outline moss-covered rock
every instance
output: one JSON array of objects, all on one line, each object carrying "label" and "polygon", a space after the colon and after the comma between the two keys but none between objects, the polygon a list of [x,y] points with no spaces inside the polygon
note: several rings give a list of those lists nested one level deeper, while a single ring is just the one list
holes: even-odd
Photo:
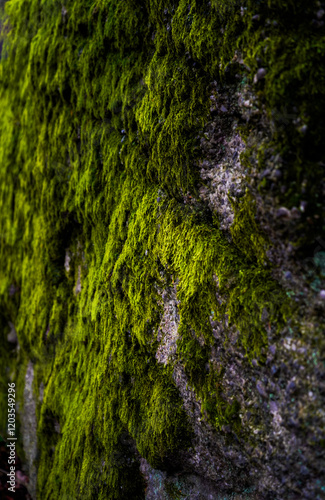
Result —
[{"label": "moss-covered rock", "polygon": [[223,0],[184,2],[113,0],[101,1],[9,0],[1,7],[0,116],[0,278],[1,434],[6,437],[7,382],[16,382],[21,428],[16,432],[30,471],[30,493],[42,499],[199,498],[324,499],[324,338],[325,273],[324,258],[324,103],[325,4],[319,1]]}]

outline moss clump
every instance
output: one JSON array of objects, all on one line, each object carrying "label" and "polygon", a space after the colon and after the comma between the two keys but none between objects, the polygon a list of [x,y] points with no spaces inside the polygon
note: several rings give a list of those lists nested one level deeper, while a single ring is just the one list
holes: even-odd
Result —
[{"label": "moss clump", "polygon": [[[39,435],[38,494],[40,498],[143,498],[144,487],[134,446],[154,466],[164,467],[165,456],[190,444],[191,432],[170,369],[157,364],[153,339],[163,313],[158,289],[168,285],[172,275],[179,280],[177,291],[180,304],[179,351],[190,383],[201,398],[207,415],[218,429],[231,420],[238,429],[239,402],[225,403],[220,395],[223,373],[204,369],[214,341],[209,320],[212,310],[220,321],[228,314],[229,322],[237,327],[248,357],[264,359],[267,337],[261,318],[264,307],[270,312],[270,321],[280,328],[293,307],[264,264],[267,239],[256,226],[252,201],[248,194],[235,209],[232,245],[225,239],[211,215],[184,207],[182,193],[197,195],[198,172],[194,165],[199,154],[198,135],[209,115],[207,88],[212,79],[233,80],[230,61],[239,47],[253,71],[246,78],[253,79],[256,55],[263,54],[269,70],[266,80],[257,87],[269,113],[287,99],[298,103],[300,116],[306,115],[314,148],[306,163],[314,168],[302,169],[307,143],[301,133],[289,129],[284,135],[279,125],[273,140],[291,161],[285,180],[299,184],[306,175],[308,196],[316,200],[320,138],[323,124],[318,107],[323,69],[319,63],[325,45],[318,35],[305,37],[304,2],[247,2],[241,15],[241,1],[192,2],[132,1],[67,1],[63,7],[58,1],[10,0],[6,4],[6,32],[0,64],[1,138],[0,154],[1,318],[4,337],[8,319],[16,325],[21,349],[35,364],[35,392],[44,381],[44,400],[38,407]],[[251,19],[257,11],[268,27],[255,26]],[[213,275],[218,277],[222,306],[217,300]],[[293,60],[288,58],[296,38],[299,48]],[[294,191],[290,188],[287,200],[295,204]],[[166,193],[163,202],[157,202],[158,191]],[[69,270],[65,269],[66,254],[71,255]],[[6,346],[2,338],[1,357]],[[2,372],[3,385],[8,373]],[[312,16],[312,5],[306,15]]]}]

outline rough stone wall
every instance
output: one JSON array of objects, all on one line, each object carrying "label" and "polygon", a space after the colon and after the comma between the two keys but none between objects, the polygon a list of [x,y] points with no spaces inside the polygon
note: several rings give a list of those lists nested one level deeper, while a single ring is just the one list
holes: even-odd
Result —
[{"label": "rough stone wall", "polygon": [[0,68],[0,238],[0,316],[1,434],[6,433],[6,389],[8,381],[16,381],[23,444],[29,475],[29,491],[34,499],[195,499],[320,500],[325,497],[324,468],[324,332],[325,282],[324,189],[324,137],[325,75],[323,66],[325,6],[323,2],[246,1],[174,2],[149,1],[142,5],[128,0],[93,4],[71,1],[64,3],[9,0],[0,20],[3,29]]}]

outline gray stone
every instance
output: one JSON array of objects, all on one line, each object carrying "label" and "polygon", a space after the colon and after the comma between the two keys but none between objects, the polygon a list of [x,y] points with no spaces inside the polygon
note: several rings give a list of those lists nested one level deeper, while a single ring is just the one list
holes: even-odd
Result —
[{"label": "gray stone", "polygon": [[23,439],[23,447],[27,463],[29,480],[28,486],[28,490],[33,500],[36,500],[36,492],[37,470],[36,462],[37,454],[37,431],[36,408],[36,404],[33,387],[34,373],[33,365],[31,361],[29,361],[26,372],[25,379],[23,406],[21,413],[21,427]]}]

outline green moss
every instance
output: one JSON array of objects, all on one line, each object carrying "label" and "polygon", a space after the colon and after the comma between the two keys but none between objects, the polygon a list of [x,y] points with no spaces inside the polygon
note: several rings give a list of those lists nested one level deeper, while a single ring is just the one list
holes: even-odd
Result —
[{"label": "green moss", "polygon": [[[238,1],[191,2],[168,3],[152,0],[141,5],[133,1],[66,2],[64,7],[57,1],[9,0],[6,5],[7,31],[0,67],[0,163],[1,243],[0,252],[2,344],[0,357],[4,357],[7,320],[15,322],[22,351],[35,363],[35,394],[43,380],[45,387],[43,404],[38,406],[38,494],[40,498],[143,498],[144,486],[133,445],[153,466],[163,468],[166,455],[190,445],[191,431],[170,369],[157,364],[155,335],[162,315],[160,291],[178,277],[177,295],[180,302],[179,350],[190,384],[202,400],[204,414],[220,429],[225,423],[232,423],[236,432],[240,427],[238,401],[226,402],[222,399],[223,371],[205,370],[214,341],[209,320],[212,310],[221,322],[228,314],[229,324],[237,327],[249,360],[266,357],[267,335],[261,316],[266,307],[270,322],[279,329],[293,310],[292,304],[264,264],[268,240],[254,222],[254,202],[248,193],[238,205],[234,202],[235,220],[232,230],[233,245],[224,238],[212,214],[183,206],[182,193],[197,195],[198,170],[193,166],[199,155],[198,135],[209,116],[207,88],[211,80],[233,81],[232,60],[235,49],[240,49],[252,70],[245,78],[252,81],[258,54],[267,61],[268,77],[256,88],[269,113],[285,99],[299,103],[299,114],[308,113],[310,130],[319,130],[321,87],[314,84],[324,76],[320,59],[325,46],[319,36],[304,37],[303,3],[249,2],[242,17]],[[298,183],[307,175],[308,196],[314,196],[320,169],[316,166],[321,137],[310,131],[315,148],[312,156],[307,156],[305,139],[290,127],[283,135],[280,124],[272,141],[289,159],[286,181]],[[257,12],[276,20],[280,27],[271,24],[266,28],[254,25],[250,18]],[[300,45],[294,59],[286,60],[295,42],[293,12]],[[222,305],[217,302],[214,275],[218,276]],[[70,271],[65,271],[64,264],[67,248],[71,254]],[[294,184],[284,199],[296,202]],[[17,367],[17,379],[22,389],[24,369]],[[12,296],[7,293],[12,283],[21,290]],[[82,292],[75,293],[79,275]],[[312,169],[302,168],[304,157]],[[56,420],[61,425],[59,434],[54,429]],[[162,201],[157,204],[157,195],[163,191]],[[2,385],[9,374],[2,372]]]},{"label": "green moss", "polygon": [[[258,139],[247,154],[256,154],[260,168],[264,169],[264,160],[272,155],[280,155],[284,162],[283,177],[284,191],[279,188],[274,193],[281,204],[290,208],[294,206],[299,208],[300,201],[308,202],[308,210],[302,216],[299,244],[307,246],[324,230],[322,208],[320,201],[322,194],[323,165],[322,161],[323,155],[322,138],[324,134],[324,118],[321,111],[324,105],[325,74],[321,59],[325,46],[324,30],[318,26],[316,17],[317,3],[312,2],[307,6],[304,1],[280,3],[276,1],[268,2],[248,2],[248,8],[245,14],[247,29],[244,34],[248,47],[245,60],[251,70],[249,77],[251,83],[260,62],[267,71],[266,77],[255,87],[259,98],[259,105],[264,106],[274,125],[272,136],[261,146]],[[253,6],[255,15],[260,15],[259,21],[253,21],[250,13]],[[251,124],[246,127],[247,132],[252,128]]]},{"label": "green moss", "polygon": [[165,481],[165,489],[167,496],[168,499],[175,500],[180,500],[183,498],[185,498],[185,494],[183,494],[180,488],[182,487],[173,483]]}]

